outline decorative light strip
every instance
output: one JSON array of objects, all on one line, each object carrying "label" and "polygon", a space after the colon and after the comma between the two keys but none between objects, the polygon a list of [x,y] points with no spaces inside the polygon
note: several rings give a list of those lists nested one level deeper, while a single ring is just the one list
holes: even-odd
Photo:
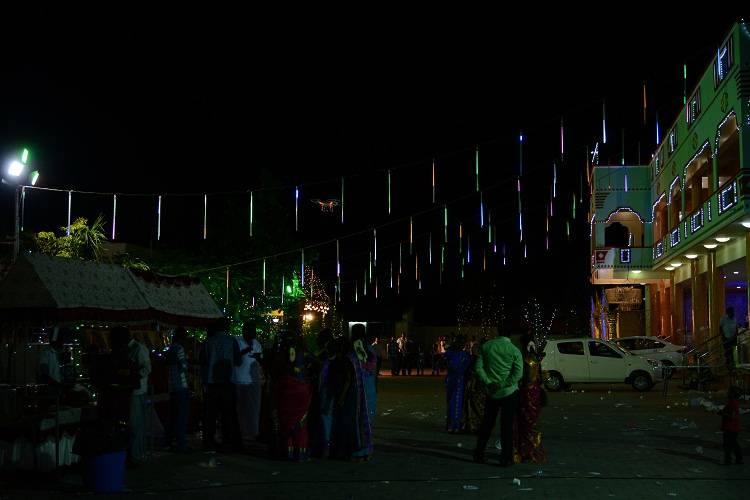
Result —
[{"label": "decorative light strip", "polygon": [[651,221],[653,222],[655,219],[655,209],[656,207],[662,200],[666,196],[666,192],[662,192],[662,193],[652,205],[652,214]]},{"label": "decorative light strip", "polygon": [[736,204],[738,200],[737,181],[733,181],[729,186],[721,190],[719,198],[719,212],[720,214],[724,212]]},{"label": "decorative light strip", "polygon": [[299,216],[298,210],[299,194],[299,190],[298,186],[296,187],[295,188],[295,231],[299,231],[299,224],[298,226],[299,219],[298,214]]},{"label": "decorative light strip", "polygon": [[[344,177],[342,177],[341,180],[341,198],[340,202],[341,210],[341,222],[343,225],[344,221]],[[355,288],[355,292],[356,294],[356,290]]]},{"label": "decorative light strip", "polygon": [[679,244],[680,240],[680,236],[679,227],[671,231],[670,236],[670,247],[674,247]]},{"label": "decorative light strip", "polygon": [[207,238],[207,194],[204,194],[204,207],[203,228],[203,239],[206,240]]},{"label": "decorative light strip", "polygon": [[66,236],[70,236],[71,215],[72,195],[72,191],[68,191],[68,200],[67,221],[67,227]]},{"label": "decorative light strip", "polygon": [[[636,211],[629,207],[620,207],[609,214],[608,218],[605,221],[605,223],[609,223],[614,216],[618,213],[623,212],[628,212],[636,215],[638,219],[641,223],[645,223],[641,216]],[[593,224],[595,215],[590,219]]]},{"label": "decorative light strip", "polygon": [[620,249],[620,262],[623,263],[630,263],[631,261],[631,249],[627,248],[628,249]]},{"label": "decorative light strip", "polygon": [[161,231],[161,213],[162,195],[158,195],[157,216],[157,241],[161,240],[160,239]]},{"label": "decorative light strip", "polygon": [[117,196],[115,193],[113,196],[113,215],[112,224],[111,239],[114,240],[116,239],[116,227],[117,205]]}]

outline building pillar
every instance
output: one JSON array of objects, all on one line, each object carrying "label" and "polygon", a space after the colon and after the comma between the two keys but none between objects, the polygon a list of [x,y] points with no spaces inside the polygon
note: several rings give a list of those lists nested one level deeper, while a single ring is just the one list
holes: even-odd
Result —
[{"label": "building pillar", "polygon": [[699,263],[697,258],[690,261],[691,269],[691,290],[692,336],[692,344],[696,345],[702,342],[705,336],[705,327],[707,323],[707,301],[703,299],[706,295],[699,272]]},{"label": "building pillar", "polygon": [[[748,298],[748,316],[750,316],[750,232],[747,232],[745,236],[745,262],[746,284],[746,291]],[[750,317],[745,320],[750,322]]]},{"label": "building pillar", "polygon": [[709,344],[707,347],[712,351],[712,357],[717,354],[716,347],[718,339],[713,338],[718,334],[719,319],[721,316],[717,308],[719,300],[718,301],[719,290],[717,290],[716,262],[715,251],[708,251],[707,269],[708,323],[708,334]]},{"label": "building pillar", "polygon": [[651,297],[651,291],[652,285],[646,284],[644,292],[644,299],[645,303],[644,305],[645,315],[644,319],[645,333],[646,336],[652,336],[652,330],[651,319],[652,315],[651,306],[652,302]]},{"label": "building pillar", "polygon": [[677,297],[675,284],[674,271],[670,271],[670,285],[669,296],[670,300],[669,305],[670,305],[669,312],[670,310],[669,325],[669,338],[671,342],[675,342],[676,333],[677,327],[677,317],[678,311],[676,310],[677,306]]}]

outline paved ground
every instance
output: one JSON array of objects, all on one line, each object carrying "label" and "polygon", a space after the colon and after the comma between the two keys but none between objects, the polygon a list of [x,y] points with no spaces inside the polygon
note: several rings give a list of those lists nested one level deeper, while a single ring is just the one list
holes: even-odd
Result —
[{"label": "paved ground", "polygon": [[[394,499],[444,498],[647,499],[653,498],[720,499],[746,498],[750,482],[749,466],[723,466],[718,416],[703,408],[688,405],[698,394],[674,390],[666,401],[658,387],[643,396],[626,386],[579,386],[577,392],[551,394],[541,422],[548,459],[544,465],[521,465],[507,468],[470,462],[475,438],[470,435],[451,435],[444,432],[444,389],[441,379],[426,377],[394,378],[381,378],[376,426],[376,454],[371,462],[360,464],[335,461],[318,461],[296,464],[270,460],[261,455],[212,455],[198,452],[187,455],[157,454],[149,465],[128,471],[125,498],[162,498],[209,499],[213,498]],[[69,493],[50,491],[48,484],[38,484],[34,491],[21,491],[7,485],[0,499],[78,495],[93,496],[83,493],[72,493],[80,481],[73,473],[62,478]],[[746,455],[750,453],[750,432],[740,436]],[[215,468],[206,466],[212,456],[219,462]],[[744,414],[744,428],[750,428],[750,415]]]}]

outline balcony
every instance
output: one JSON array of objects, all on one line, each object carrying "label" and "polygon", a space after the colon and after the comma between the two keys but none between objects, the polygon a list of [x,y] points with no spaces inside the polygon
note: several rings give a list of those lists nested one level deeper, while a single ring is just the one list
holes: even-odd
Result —
[{"label": "balcony", "polygon": [[722,186],[719,190],[715,191],[701,207],[684,217],[676,227],[672,229],[662,238],[654,243],[652,250],[652,260],[655,265],[675,255],[729,224],[736,221],[739,216],[745,214],[743,199],[744,194],[740,191],[744,179],[741,172],[733,179]]},{"label": "balcony", "polygon": [[649,247],[630,247],[626,248],[597,248],[592,258],[592,268],[600,270],[608,269],[628,272],[634,270],[650,270],[652,266],[652,249]]}]

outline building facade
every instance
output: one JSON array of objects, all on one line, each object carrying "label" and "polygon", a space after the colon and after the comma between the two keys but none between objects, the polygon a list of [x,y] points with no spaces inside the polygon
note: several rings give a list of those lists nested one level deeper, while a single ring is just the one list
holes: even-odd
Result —
[{"label": "building facade", "polygon": [[591,197],[591,220],[592,282],[595,291],[592,310],[592,334],[606,338],[645,334],[665,337],[676,343],[704,345],[712,352],[720,352],[719,321],[726,307],[732,306],[740,324],[748,321],[748,279],[750,268],[750,152],[750,33],[746,23],[735,24],[719,46],[712,62],[686,100],[681,113],[665,131],[648,166],[594,166],[590,175]]}]

